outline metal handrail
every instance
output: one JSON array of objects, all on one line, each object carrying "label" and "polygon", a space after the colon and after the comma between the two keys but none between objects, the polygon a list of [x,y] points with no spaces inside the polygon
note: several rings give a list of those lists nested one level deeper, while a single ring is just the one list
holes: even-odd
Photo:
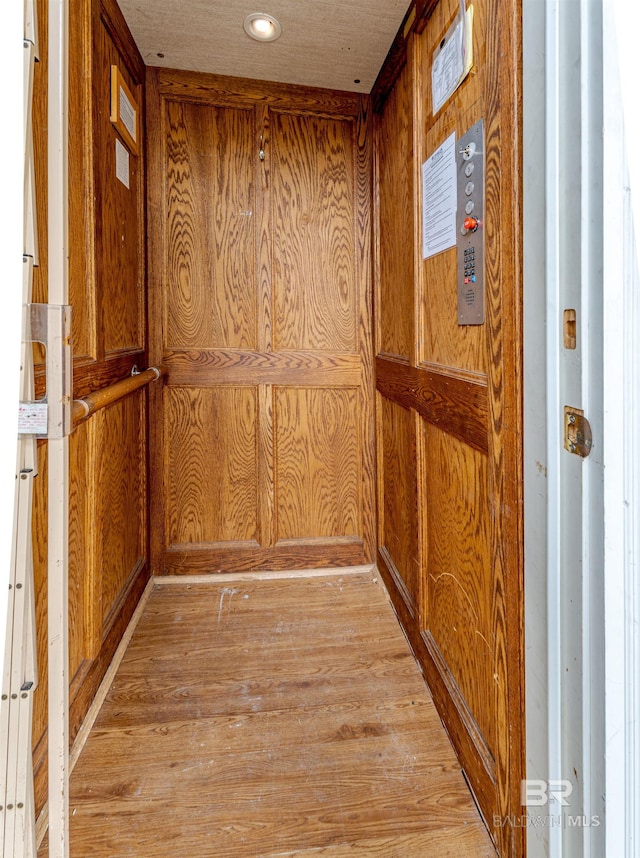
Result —
[{"label": "metal handrail", "polygon": [[72,407],[72,418],[75,425],[89,418],[93,413],[114,403],[155,380],[166,375],[168,369],[164,366],[159,367],[151,367],[141,372],[137,373],[79,399],[74,399]]}]

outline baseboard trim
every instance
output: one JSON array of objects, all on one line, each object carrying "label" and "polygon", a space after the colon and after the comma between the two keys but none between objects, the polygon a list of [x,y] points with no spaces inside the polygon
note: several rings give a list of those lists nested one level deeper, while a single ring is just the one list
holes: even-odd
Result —
[{"label": "baseboard trim", "polygon": [[158,585],[182,586],[186,584],[201,585],[219,585],[226,582],[243,581],[280,580],[287,579],[328,577],[369,574],[377,571],[374,564],[367,565],[291,570],[278,570],[274,571],[264,570],[249,572],[208,574],[196,575],[154,575],[151,580]]}]

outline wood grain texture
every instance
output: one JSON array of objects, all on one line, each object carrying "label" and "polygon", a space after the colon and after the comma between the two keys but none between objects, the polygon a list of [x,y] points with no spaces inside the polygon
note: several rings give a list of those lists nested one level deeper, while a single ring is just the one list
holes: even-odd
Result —
[{"label": "wood grain texture", "polygon": [[71,435],[69,443],[69,556],[69,675],[74,678],[89,654],[89,648],[87,615],[91,613],[88,602],[92,595],[89,582],[93,568],[94,538],[92,492],[95,483],[91,472],[93,445],[93,427],[85,425]]},{"label": "wood grain texture", "polygon": [[355,277],[355,212],[353,164],[355,123],[316,117],[282,114],[272,111],[270,116],[271,160],[271,197],[274,214],[272,249],[273,257],[272,283],[274,315],[273,348],[351,352],[358,351],[357,322],[357,291],[353,288]]},{"label": "wood grain texture", "polygon": [[[367,98],[154,69],[148,73],[150,162],[150,303],[153,332],[150,357],[168,366],[167,388],[162,397],[152,392],[151,443],[164,473],[152,495],[152,561],[154,569],[175,572],[235,570],[357,563],[371,560],[374,551],[373,376],[371,345],[371,149]],[[225,265],[235,276],[198,280],[194,272],[208,253],[214,266]],[[212,331],[211,307],[227,307],[234,302],[223,337]],[[251,390],[254,401],[251,427],[244,420],[244,406],[233,401],[233,390]],[[239,238],[237,207],[253,212]],[[253,340],[244,336],[247,302],[252,308]],[[281,442],[295,450],[286,467],[278,449]],[[311,446],[307,456],[297,452],[309,436]],[[220,494],[206,498],[210,486],[207,474]],[[242,257],[244,268],[224,261]],[[194,205],[195,197],[216,202]]]},{"label": "wood grain texture", "polygon": [[370,98],[360,95],[357,122],[356,175],[356,287],[359,294],[358,315],[359,350],[362,363],[362,375],[359,393],[360,403],[360,425],[355,428],[360,441],[362,467],[361,486],[361,509],[362,535],[367,563],[375,562],[376,530],[377,526],[376,483],[376,459],[375,436],[376,427],[375,406],[374,328],[373,317],[373,210],[372,193],[373,171],[373,127]]},{"label": "wood grain texture", "polygon": [[[487,330],[485,325],[473,326],[457,326],[457,258],[455,247],[422,261],[422,322],[424,338],[420,355],[421,361],[482,373],[487,373]],[[433,118],[432,112],[431,75],[424,75],[422,96],[425,105],[426,125],[419,157],[422,164],[453,131],[459,139],[483,114],[483,91],[485,70],[484,45],[487,11],[486,4],[476,4],[474,11],[474,70],[443,109]],[[416,43],[421,66],[426,69],[431,68],[434,50],[443,38],[459,7],[453,0],[440,0],[426,26],[425,32]]]},{"label": "wood grain texture", "polygon": [[488,400],[486,382],[482,377],[464,379],[449,375],[445,367],[442,371],[427,370],[421,367],[409,367],[378,357],[376,361],[377,389],[386,397],[408,408],[413,408],[432,424],[446,431],[476,449],[487,453],[488,437]]},{"label": "wood grain texture", "polygon": [[169,384],[174,385],[214,386],[221,384],[237,384],[249,380],[253,383],[275,384],[280,385],[305,383],[317,385],[356,386],[361,383],[363,373],[362,360],[359,355],[333,352],[305,351],[261,351],[221,349],[199,350],[174,349],[164,351],[164,361],[169,371]]},{"label": "wood grain texture", "polygon": [[[89,654],[87,614],[91,590],[94,542],[92,535],[95,531],[91,526],[93,509],[91,464],[92,460],[91,426],[85,426],[70,436],[69,451],[69,673],[71,679],[71,693],[72,699],[83,680]],[[38,444],[38,476],[35,481],[32,526],[34,549],[34,571],[37,642],[38,686],[34,696],[33,738],[37,801],[39,808],[44,801],[46,786],[46,747],[48,692],[47,685],[48,665],[47,614],[47,512],[48,448],[45,442]],[[71,729],[77,729],[79,723],[71,720]]]},{"label": "wood grain texture", "polygon": [[418,488],[416,468],[416,430],[414,413],[387,399],[381,401],[381,468],[380,472],[382,504],[381,514],[381,550],[387,553],[387,565],[394,573],[397,585],[411,613],[415,614],[420,603],[421,573],[418,552]]},{"label": "wood grain texture", "polygon": [[265,547],[255,543],[239,542],[219,543],[215,546],[195,544],[168,549],[164,554],[161,574],[187,576],[192,575],[237,573],[261,571],[267,572],[362,565],[368,562],[368,548],[360,537],[330,537],[326,538],[279,540],[273,547]]},{"label": "wood grain texture", "polygon": [[489,807],[495,801],[496,781],[496,766],[465,702],[436,646],[430,646],[429,632],[420,632],[420,625],[411,614],[404,600],[400,597],[392,570],[388,567],[385,552],[378,551],[378,567],[392,597],[395,610],[421,666],[426,680],[438,710],[467,776],[473,784],[473,791],[480,808]]},{"label": "wood grain texture", "polygon": [[359,446],[360,404],[357,389],[275,388],[275,478],[278,486],[276,530],[278,539],[354,536],[361,532],[360,510],[361,458]]},{"label": "wood grain texture", "polygon": [[145,525],[146,459],[144,427],[144,392],[137,393],[92,416],[98,437],[96,445],[99,451],[96,522],[97,526],[97,569],[101,582],[101,596],[100,600],[103,628],[108,625],[107,621],[120,595],[134,571],[143,563],[146,553]]},{"label": "wood grain texture", "polygon": [[[73,384],[74,398],[81,398],[110,385],[130,375],[133,367],[145,367],[147,362],[145,349],[137,349],[122,355],[111,356],[104,361],[74,362]],[[45,396],[46,389],[44,372],[36,377],[36,398]]]},{"label": "wood grain texture", "polygon": [[[486,214],[489,224],[487,238],[491,250],[485,261],[488,279],[487,320],[490,331],[490,422],[491,430],[489,479],[496,507],[503,512],[499,520],[492,516],[490,538],[495,594],[492,632],[496,641],[496,672],[507,678],[504,687],[493,687],[497,723],[508,723],[512,729],[498,733],[498,809],[503,817],[519,807],[520,779],[525,776],[524,614],[523,413],[523,372],[522,353],[523,331],[523,244],[524,218],[522,198],[522,20],[518,10],[503,0],[491,0],[487,20],[499,24],[486,29],[487,82],[485,91],[487,120]],[[520,855],[526,849],[523,829],[510,826],[496,833],[502,852]]]},{"label": "wood grain texture", "polygon": [[257,458],[258,406],[257,387],[221,387],[212,389],[172,388],[166,391],[165,437],[166,441],[166,525],[169,545],[233,541],[243,542],[256,540],[258,536]]},{"label": "wood grain texture", "polygon": [[260,545],[271,549],[277,543],[275,511],[275,456],[274,433],[274,389],[272,385],[259,385],[258,392],[259,403],[258,407],[259,417],[257,458],[258,462],[258,508]]},{"label": "wood grain texture", "polygon": [[95,270],[96,261],[95,246],[94,200],[95,196],[94,149],[92,143],[92,111],[86,107],[92,103],[93,68],[92,20],[91,5],[84,0],[71,0],[69,7],[70,44],[75,45],[70,57],[70,73],[75,83],[69,89],[69,160],[68,164],[69,208],[69,302],[72,307],[72,330],[74,357],[74,370],[79,359],[97,359],[97,346]]},{"label": "wood grain texture", "polygon": [[429,500],[424,511],[428,535],[425,584],[424,629],[429,631],[458,686],[489,748],[495,753],[496,725],[493,705],[494,665],[494,641],[492,631],[493,573],[489,544],[489,513],[486,457],[449,435],[423,422],[424,459],[427,464],[424,491]]},{"label": "wood grain texture", "polygon": [[98,318],[101,328],[101,346],[106,356],[142,347],[144,343],[145,284],[145,234],[143,200],[144,178],[142,157],[129,153],[129,188],[116,178],[116,139],[123,143],[110,119],[111,65],[118,65],[127,85],[140,105],[144,102],[142,82],[130,74],[113,40],[112,32],[102,17],[94,33],[94,137],[96,173],[96,261]]},{"label": "wood grain texture", "polygon": [[376,123],[377,258],[376,353],[412,362],[414,347],[414,290],[415,278],[413,249],[415,230],[414,217],[413,110],[411,66],[405,66]]},{"label": "wood grain texture", "polygon": [[254,217],[255,201],[254,169],[256,128],[254,111],[250,109],[217,108],[209,105],[166,101],[165,105],[167,208],[167,225],[166,345],[194,348],[257,348],[256,262]]},{"label": "wood grain texture", "polygon": [[273,348],[273,311],[272,288],[272,222],[271,199],[271,159],[266,158],[266,149],[271,149],[270,128],[270,110],[266,103],[257,103],[255,109],[259,135],[256,141],[259,157],[261,152],[265,154],[261,164],[257,186],[256,211],[255,224],[258,248],[257,253],[258,277],[257,291],[258,313],[258,329],[257,346],[258,350],[271,352]]},{"label": "wood grain texture", "polygon": [[200,856],[282,855],[326,852],[345,856],[348,848],[370,855],[450,855],[489,858],[494,852],[427,691],[382,589],[366,575],[295,580],[155,587],[73,774],[71,786],[71,856],[170,856],[196,850]]},{"label": "wood grain texture", "polygon": [[[415,323],[417,349],[412,362],[377,359],[377,386],[381,396],[415,410],[425,420],[415,462],[420,478],[418,529],[422,559],[422,622],[408,609],[388,552],[381,548],[378,559],[401,620],[425,670],[433,695],[487,821],[520,813],[518,790],[524,769],[523,734],[522,444],[521,431],[522,374],[521,353],[522,276],[521,265],[521,21],[512,3],[496,0],[474,8],[474,67],[470,75],[434,118],[432,109],[430,70],[434,53],[459,8],[453,0],[440,0],[405,42],[406,63],[414,70],[414,168],[417,181],[421,163],[454,131],[458,137],[483,116],[485,122],[486,206],[486,323],[478,327],[457,326],[455,250],[418,263]],[[524,851],[524,833],[507,824],[494,827],[492,833],[502,856],[521,856]],[[373,99],[378,109],[390,119],[395,95]],[[398,69],[388,69],[380,79],[402,81],[404,58]],[[414,231],[414,254],[419,254],[420,234]],[[401,119],[394,122],[401,134]]]},{"label": "wood grain texture", "polygon": [[[110,492],[106,484],[101,484],[96,467],[106,459],[112,460],[118,456],[111,448],[97,456],[98,428],[93,421],[76,429],[70,438],[69,543],[69,663],[71,712],[70,729],[72,736],[77,732],[101,676],[92,666],[94,659],[103,659],[105,668],[110,654],[101,651],[104,634],[102,613],[97,614],[104,602],[103,589],[106,585],[117,591],[119,577],[126,579],[128,570],[124,566],[121,576],[109,577],[118,558],[103,556],[100,530],[96,523],[96,516],[100,509],[113,501],[115,492]],[[33,732],[37,803],[40,808],[45,799],[46,781],[47,687],[47,629],[46,616],[47,570],[47,444],[38,445],[39,473],[35,483],[33,519],[34,554],[34,570],[36,590],[37,640],[39,686],[34,696],[34,715]],[[118,608],[126,615],[127,607],[120,596],[128,590],[127,583],[122,591],[117,592]],[[119,509],[121,515],[133,520],[135,506]],[[126,437],[117,430],[119,442],[115,449],[121,453],[120,444]],[[119,545],[112,541],[108,544],[118,553]],[[144,525],[138,531],[142,537]],[[105,490],[108,496],[100,495]]]},{"label": "wood grain texture", "polygon": [[376,112],[383,112],[386,100],[393,90],[407,60],[408,44],[412,33],[422,33],[426,21],[436,6],[439,0],[415,0],[410,5],[402,24],[392,44],[371,92],[372,104]]},{"label": "wood grain texture", "polygon": [[[122,234],[106,225],[117,213],[112,199],[104,200],[104,180],[115,181],[114,175],[105,175],[108,153],[103,139],[102,111],[109,111],[109,91],[104,92],[99,82],[101,65],[116,53],[131,81],[142,82],[144,66],[115,0],[71,0],[69,74],[71,82],[69,110],[69,215],[69,252],[70,300],[73,306],[74,370],[74,396],[82,396],[129,374],[133,364],[146,365],[143,318],[144,306],[140,284],[144,284],[145,226],[142,216],[142,160],[137,166],[138,188],[133,192],[137,205],[126,212],[128,250],[122,255]],[[70,637],[70,734],[75,736],[114,648],[114,638],[103,623],[103,574],[108,588],[122,582],[120,593],[109,592],[114,604],[106,623],[118,631],[118,623],[125,623],[139,593],[131,581],[132,570],[141,580],[148,572],[143,560],[132,568],[115,569],[115,556],[102,565],[102,536],[97,522],[103,499],[96,488],[96,479],[105,457],[136,459],[140,452],[141,434],[124,435],[114,426],[107,451],[100,451],[95,423],[79,427],[70,438],[69,605]],[[46,799],[47,716],[46,569],[46,442],[38,445],[40,475],[35,483],[34,530],[38,654],[40,685],[36,692],[33,734],[36,802],[38,812]],[[36,273],[34,301],[47,302],[47,165],[46,148],[47,4],[39,0],[40,60],[36,67],[34,122],[40,263]],[[139,495],[137,505],[123,511],[128,527],[138,519],[141,544],[146,546],[143,494]],[[143,273],[124,298],[121,292],[137,272]],[[44,394],[44,377],[40,367],[36,387],[38,397]],[[136,473],[146,470],[146,453],[139,456]],[[112,314],[105,322],[100,308],[106,306]],[[103,242],[98,260],[96,236]],[[128,352],[119,350],[131,339]],[[135,330],[138,334],[132,338],[125,332]],[[105,350],[116,350],[107,360]],[[105,216],[99,228],[96,220]]]},{"label": "wood grain texture", "polygon": [[145,370],[139,370],[113,384],[92,393],[80,399],[74,399],[72,405],[72,418],[75,426],[86,420],[96,412],[105,408],[162,378],[166,373],[166,367],[152,367]]},{"label": "wood grain texture", "polygon": [[[148,158],[147,163],[148,180],[147,193],[148,242],[148,290],[147,295],[149,319],[149,362],[155,365],[162,363],[164,355],[164,292],[166,251],[165,238],[166,231],[165,158],[162,147],[152,142],[164,140],[165,130],[165,113],[159,91],[159,79],[156,71],[146,68],[145,84]],[[165,520],[165,487],[166,465],[164,461],[165,440],[164,435],[164,412],[165,390],[154,385],[149,392],[149,412],[148,433],[150,461],[160,461],[161,465],[149,469],[149,558],[151,574],[160,573],[166,543]]]},{"label": "wood grain texture", "polygon": [[196,102],[202,101],[222,106],[234,106],[240,103],[251,105],[258,103],[272,108],[290,110],[294,104],[296,113],[305,112],[310,114],[338,117],[356,117],[359,110],[359,96],[351,92],[284,84],[272,81],[268,82],[237,77],[201,73],[175,69],[153,68],[150,72],[157,77],[160,94],[170,100],[176,98]]},{"label": "wood grain texture", "polygon": [[203,545],[192,545],[186,550],[178,548],[166,550],[162,574],[186,576],[192,575],[263,572],[267,573],[306,569],[320,569],[332,566],[339,568],[366,563],[368,554],[362,540],[358,537],[337,537],[333,538],[316,538],[312,540],[280,540],[275,546],[266,548],[255,544],[233,542],[219,544],[213,548]]}]

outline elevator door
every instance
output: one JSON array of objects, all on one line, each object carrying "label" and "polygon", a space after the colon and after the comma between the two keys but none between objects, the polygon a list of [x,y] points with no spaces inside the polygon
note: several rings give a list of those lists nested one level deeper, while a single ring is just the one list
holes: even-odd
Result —
[{"label": "elevator door", "polygon": [[153,569],[167,574],[350,565],[370,561],[373,555],[371,386],[368,209],[369,169],[358,96],[315,94],[289,87],[250,85],[201,75],[163,72],[149,74],[150,158],[151,358],[168,366],[168,381],[151,409],[152,469],[156,471],[152,513]]}]

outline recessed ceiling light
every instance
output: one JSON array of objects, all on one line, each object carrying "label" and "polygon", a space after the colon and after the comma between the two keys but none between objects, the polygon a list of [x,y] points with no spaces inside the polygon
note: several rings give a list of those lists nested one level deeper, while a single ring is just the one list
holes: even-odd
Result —
[{"label": "recessed ceiling light", "polygon": [[245,18],[244,25],[244,29],[247,34],[254,39],[260,41],[272,41],[276,39],[281,35],[282,29],[280,24],[273,16],[263,13],[251,13]]}]

